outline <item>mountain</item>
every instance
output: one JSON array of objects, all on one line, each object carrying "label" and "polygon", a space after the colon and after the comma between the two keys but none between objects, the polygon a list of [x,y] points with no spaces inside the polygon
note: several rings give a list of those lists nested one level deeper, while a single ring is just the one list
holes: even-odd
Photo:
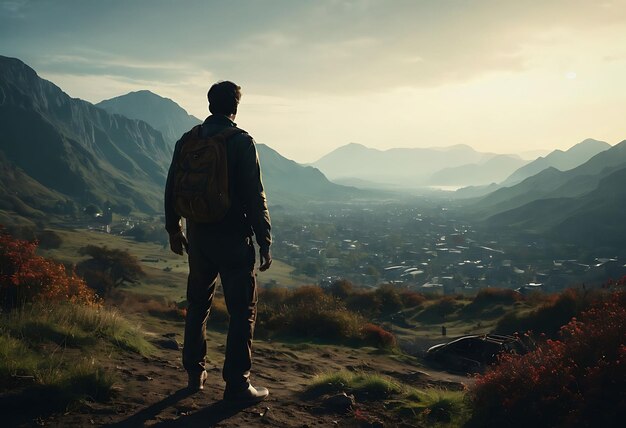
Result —
[{"label": "mountain", "polygon": [[[359,193],[356,189],[331,183],[318,169],[308,166],[301,165],[284,157],[274,150],[263,144],[257,144],[258,154],[261,162],[264,184],[267,190],[269,202],[273,205],[279,204],[300,203],[310,200],[343,200]],[[190,115],[173,101],[148,91],[134,92],[101,102],[97,106],[104,108],[108,111],[142,120],[153,127],[176,136],[172,143],[176,142],[182,134],[201,121]]]},{"label": "mountain", "polygon": [[186,132],[194,126],[202,122],[201,120],[189,114],[181,107],[171,99],[165,98],[146,90],[133,92],[97,103],[96,106],[101,108],[112,114],[119,114],[130,118],[144,121],[163,134],[165,141],[173,147],[177,140]]},{"label": "mountain", "polygon": [[338,201],[357,196],[364,193],[352,187],[339,185],[331,182],[317,169],[310,166],[304,166],[286,158],[265,144],[257,144],[257,149],[262,168],[263,183],[267,191],[269,203],[273,205],[279,204],[300,203],[308,201]]},{"label": "mountain", "polygon": [[540,157],[517,170],[502,182],[501,185],[509,187],[550,167],[556,168],[561,171],[565,171],[576,167],[582,164],[597,154],[612,147],[608,143],[591,139],[587,139],[575,145],[566,151],[558,150],[553,151],[545,157]]},{"label": "mountain", "polygon": [[500,182],[510,175],[512,170],[513,171],[528,163],[519,157],[512,155],[496,155],[482,162],[462,165],[461,166],[445,168],[436,172],[430,177],[430,185],[452,185],[475,186],[486,185]]},{"label": "mountain", "polygon": [[466,145],[459,145],[446,147],[420,148],[396,148],[383,151],[366,147],[360,144],[351,143],[343,146],[322,157],[313,164],[332,180],[339,179],[352,179],[365,180],[371,182],[391,184],[406,188],[412,188],[428,186],[432,175],[445,168],[452,168],[474,163],[481,163],[493,158],[495,154],[478,152]]},{"label": "mountain", "polygon": [[579,196],[569,197],[554,197],[535,200],[514,209],[497,214],[489,218],[487,222],[491,227],[510,227],[551,235],[560,241],[594,248],[604,246],[622,248],[626,239],[626,225],[623,214],[626,210],[626,164],[622,167],[611,172],[597,181],[597,185],[591,190]]},{"label": "mountain", "polygon": [[[3,167],[1,196],[4,201],[12,195],[28,205],[27,200],[36,205],[44,202],[35,196],[37,192],[61,204],[66,197],[84,204],[92,203],[101,204],[108,200],[113,204],[127,204],[145,212],[155,213],[161,211],[163,187],[172,150],[165,142],[161,134],[146,123],[111,114],[85,101],[71,98],[55,85],[39,77],[36,72],[18,59],[0,56],[0,153],[10,166]],[[6,183],[15,182],[10,176],[19,177],[21,190],[6,189]]]},{"label": "mountain", "polygon": [[606,150],[600,152],[581,165],[566,171],[561,171],[553,167],[548,168],[531,177],[515,185],[498,189],[467,208],[468,212],[484,216],[493,216],[525,205],[532,202],[547,199],[580,197],[595,190],[603,179],[616,171],[626,167],[626,140]]}]

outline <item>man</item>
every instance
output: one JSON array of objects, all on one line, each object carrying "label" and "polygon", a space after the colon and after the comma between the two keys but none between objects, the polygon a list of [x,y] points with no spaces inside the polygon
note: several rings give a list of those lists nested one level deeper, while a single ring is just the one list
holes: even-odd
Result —
[{"label": "man", "polygon": [[[230,317],[223,371],[225,383],[224,400],[254,402],[263,400],[269,393],[266,388],[255,388],[250,384],[251,350],[257,307],[257,293],[254,269],[255,253],[252,237],[254,235],[259,246],[261,271],[267,270],[271,264],[271,224],[261,177],[261,172],[254,141],[250,135],[236,127],[234,121],[241,96],[240,87],[228,80],[213,84],[208,93],[210,115],[201,126],[187,133],[177,142],[168,175],[165,193],[166,228],[169,234],[171,251],[182,256],[184,248],[188,252],[189,272],[187,287],[187,300],[188,304],[184,336],[183,365],[188,374],[188,389],[201,391],[208,376],[205,370],[206,345],[205,336],[207,320],[214,295],[217,275],[220,275],[225,301]],[[177,178],[182,165],[179,161],[182,148],[191,138],[191,134],[195,134],[196,142],[213,141],[220,137],[219,145],[225,146],[229,200],[224,217],[214,222],[194,221],[188,217],[186,238],[181,228],[181,209],[177,209]]]}]

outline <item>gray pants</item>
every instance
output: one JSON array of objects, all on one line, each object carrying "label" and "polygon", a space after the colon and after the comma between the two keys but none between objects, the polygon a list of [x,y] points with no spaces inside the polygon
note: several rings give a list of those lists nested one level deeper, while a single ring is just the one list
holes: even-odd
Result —
[{"label": "gray pants", "polygon": [[187,298],[188,304],[184,335],[183,364],[188,373],[193,374],[204,370],[206,354],[206,324],[214,295],[217,275],[220,274],[225,301],[230,318],[223,371],[223,376],[228,388],[237,389],[247,387],[251,366],[251,349],[257,310],[257,298],[256,281],[254,273],[255,252],[251,237],[235,237],[209,232],[200,225],[188,224],[187,236],[189,243],[189,274],[187,288]]}]

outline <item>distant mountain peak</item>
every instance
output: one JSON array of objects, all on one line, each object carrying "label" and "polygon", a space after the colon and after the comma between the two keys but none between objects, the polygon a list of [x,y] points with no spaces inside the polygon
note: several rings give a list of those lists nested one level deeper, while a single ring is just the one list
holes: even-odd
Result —
[{"label": "distant mountain peak", "polygon": [[152,92],[148,90],[139,90],[122,95],[106,100],[100,101],[96,106],[105,110],[110,113],[122,115],[132,119],[141,120],[147,123],[162,133],[166,141],[172,145],[180,138],[182,134],[201,122],[201,120],[188,114],[183,108],[174,101]]}]

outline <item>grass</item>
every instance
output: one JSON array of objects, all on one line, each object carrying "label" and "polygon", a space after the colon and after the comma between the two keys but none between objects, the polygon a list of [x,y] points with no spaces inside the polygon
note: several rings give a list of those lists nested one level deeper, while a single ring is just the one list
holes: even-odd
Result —
[{"label": "grass", "polygon": [[313,398],[328,394],[343,392],[354,395],[357,403],[384,401],[385,409],[392,409],[399,417],[412,419],[416,422],[426,424],[426,426],[461,427],[471,417],[471,411],[463,391],[452,391],[435,388],[418,389],[400,382],[395,379],[375,373],[360,373],[341,370],[337,372],[321,374],[313,378],[305,390],[304,397]]},{"label": "grass", "polygon": [[376,400],[388,398],[403,393],[403,387],[399,384],[390,378],[375,374],[363,373],[358,373],[347,371],[336,372],[318,375],[312,379],[306,390],[307,395],[313,397],[331,393],[342,392],[353,393],[358,400]]},{"label": "grass", "polygon": [[67,355],[66,350],[59,346],[53,347],[30,346],[26,342],[3,332],[0,336],[0,391],[10,392],[2,398],[6,403],[14,403],[16,410],[24,406],[26,411],[32,408],[32,403],[37,402],[37,411],[46,410],[52,411],[65,409],[80,400],[103,401],[111,397],[116,377],[100,366],[94,359]]},{"label": "grass", "polygon": [[35,304],[0,316],[0,390],[10,393],[3,400],[8,403],[15,401],[16,408],[29,407],[24,402],[34,400],[41,403],[41,407],[53,411],[64,409],[76,402],[85,399],[100,401],[108,399],[111,395],[116,378],[93,357],[104,351],[102,345],[150,356],[154,349],[137,326],[130,323],[115,310],[68,304],[49,305]]},{"label": "grass", "polygon": [[[78,254],[79,249],[87,245],[106,246],[112,249],[127,250],[138,259],[147,276],[138,283],[123,287],[129,289],[138,294],[158,296],[177,302],[185,299],[186,282],[188,271],[187,258],[179,256],[171,252],[168,247],[149,242],[138,242],[131,238],[114,235],[109,235],[99,232],[81,229],[71,230],[58,227],[48,228],[57,233],[63,241],[59,249],[40,250],[41,255],[66,263],[76,264],[85,258]],[[272,268],[265,272],[258,272],[258,283],[267,285],[272,284],[287,287],[295,287],[300,285],[314,282],[311,278],[292,274],[295,268],[279,260],[273,260]]]},{"label": "grass", "polygon": [[113,309],[102,308],[68,304],[61,304],[51,307],[41,304],[36,304],[8,314],[3,317],[3,330],[32,344],[48,341],[70,347],[78,347],[96,344],[100,340],[104,340],[119,348],[143,355],[148,355],[152,353],[154,348],[144,337],[138,326],[132,324]]}]

